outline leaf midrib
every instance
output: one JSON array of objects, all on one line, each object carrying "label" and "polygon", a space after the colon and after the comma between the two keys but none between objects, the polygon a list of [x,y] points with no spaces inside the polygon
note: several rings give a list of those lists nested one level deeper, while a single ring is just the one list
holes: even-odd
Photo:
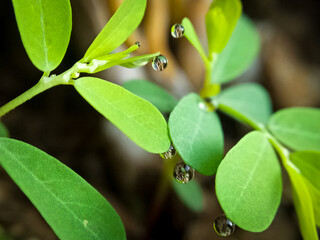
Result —
[{"label": "leaf midrib", "polygon": [[[59,203],[78,221],[79,221],[80,225],[83,225],[83,220],[82,220],[72,211],[66,206],[64,201],[63,201],[56,195],[48,189],[47,189],[45,184],[41,182],[41,180],[35,175],[26,167],[8,150],[6,148],[2,148],[8,155],[20,165],[22,169],[24,169],[26,173],[30,175],[39,185],[55,199]],[[95,238],[96,239],[101,239],[93,230],[92,231],[88,225],[86,228],[83,228],[92,234]]]},{"label": "leaf midrib", "polygon": [[42,30],[43,46],[44,53],[46,68],[47,69],[49,68],[48,55],[48,49],[46,41],[46,37],[45,28],[44,20],[43,9],[42,0],[38,0],[38,2],[40,6],[40,21]]},{"label": "leaf midrib", "polygon": [[[111,101],[107,101],[103,98],[99,96],[101,95],[95,93],[95,91],[94,91],[89,88],[81,88],[89,92],[97,98],[100,99],[105,103],[111,107],[116,111],[132,120],[136,123],[144,130],[145,130],[153,136],[157,138],[158,140],[162,142],[165,139],[163,139],[159,136],[153,132],[151,131],[134,118],[122,111],[113,104],[112,103]],[[114,123],[117,127],[119,125],[115,123]],[[147,102],[148,103],[147,101],[141,98],[143,100]],[[129,92],[129,91],[127,92],[131,94],[133,94]],[[100,112],[103,116],[104,114]]]},{"label": "leaf midrib", "polygon": [[255,174],[260,162],[261,162],[263,153],[264,153],[268,142],[264,141],[263,142],[263,146],[262,144],[261,149],[257,158],[256,159],[254,167],[253,167],[251,172],[248,177],[246,182],[243,187],[239,196],[235,201],[233,208],[230,212],[233,212],[235,208],[236,210],[237,208],[237,207],[242,200],[243,196],[245,192],[248,188],[249,183],[253,182],[252,181],[253,175]]}]

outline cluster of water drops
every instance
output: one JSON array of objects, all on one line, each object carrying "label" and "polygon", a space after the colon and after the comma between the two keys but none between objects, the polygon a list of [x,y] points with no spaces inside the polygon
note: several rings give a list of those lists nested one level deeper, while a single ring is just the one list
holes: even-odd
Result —
[{"label": "cluster of water drops", "polygon": [[[190,167],[190,166],[186,164],[182,161],[181,161],[175,165],[173,173],[173,177],[179,182],[184,184],[187,183],[193,179],[195,174],[195,170]],[[169,149],[165,152],[160,154],[161,157],[165,159],[171,159],[175,156],[177,152],[175,148],[171,145]]]},{"label": "cluster of water drops", "polygon": [[227,237],[231,235],[235,230],[235,224],[227,218],[225,214],[223,214],[215,219],[215,221],[213,225],[215,230],[220,236]]},{"label": "cluster of water drops", "polygon": [[[154,70],[158,71],[162,71],[167,67],[168,63],[168,61],[166,57],[162,55],[161,55],[154,57],[152,61],[152,66]],[[183,37],[185,30],[182,24],[176,24],[172,26],[171,31],[171,35],[175,38],[179,38]],[[137,44],[140,48],[140,43],[138,42],[136,42],[136,46]]]}]

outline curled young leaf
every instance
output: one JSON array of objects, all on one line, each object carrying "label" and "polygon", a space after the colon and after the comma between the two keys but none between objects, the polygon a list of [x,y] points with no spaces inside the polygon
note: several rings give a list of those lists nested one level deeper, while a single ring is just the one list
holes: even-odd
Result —
[{"label": "curled young leaf", "polygon": [[33,64],[39,69],[45,72],[49,72],[56,68],[61,62],[66,52],[69,42],[71,33],[72,23],[70,0],[27,0],[29,1],[21,0],[12,0],[19,30],[23,44],[28,55]]},{"label": "curled young leaf", "polygon": [[147,101],[131,93],[125,89],[117,85],[98,78],[88,77],[84,77],[75,81],[74,85],[77,91],[99,112],[116,126],[139,146],[147,151],[154,153],[162,153],[168,150],[170,146],[170,139],[168,134],[167,123],[157,108]]},{"label": "curled young leaf", "polygon": [[111,18],[90,46],[86,52],[81,62],[89,62],[93,59],[106,55],[121,45],[131,34],[138,26],[143,18],[146,6],[146,0],[124,0],[119,8]]},{"label": "curled young leaf", "polygon": [[208,41],[209,49],[209,56],[214,53],[220,53],[224,48],[229,40],[230,37],[242,12],[242,5],[240,0],[214,0],[211,5],[209,10],[206,15],[206,25]]},{"label": "curled young leaf", "polygon": [[207,61],[207,57],[200,42],[195,30],[191,22],[188,18],[184,18],[182,21],[182,24],[185,30],[184,35],[195,48],[198,52],[204,61]]},{"label": "curled young leaf", "polygon": [[237,143],[227,154],[219,166],[216,176],[216,193],[220,204],[227,217],[238,226],[245,230],[253,232],[259,232],[263,231],[269,227],[273,220],[280,204],[282,189],[281,168],[274,150],[265,135],[257,130],[248,134]]},{"label": "curled young leaf", "polygon": [[108,201],[83,179],[69,168],[51,156],[40,150],[28,144],[13,139],[5,138],[0,138],[0,164],[31,201],[59,238],[60,239],[88,239],[92,240],[111,239],[123,240],[126,239],[124,228],[120,218]]}]

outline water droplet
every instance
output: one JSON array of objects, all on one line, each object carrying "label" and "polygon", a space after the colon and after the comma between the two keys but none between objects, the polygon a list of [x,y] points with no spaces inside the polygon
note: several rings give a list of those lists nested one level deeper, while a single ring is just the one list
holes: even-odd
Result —
[{"label": "water droplet", "polygon": [[171,159],[176,153],[176,149],[171,145],[169,149],[167,149],[169,150],[165,152],[160,154],[161,157],[165,159]]},{"label": "water droplet", "polygon": [[235,224],[228,219],[227,218],[225,214],[221,215],[222,216],[217,217],[214,223],[214,228],[217,233],[221,236],[226,237],[231,235],[235,230]]},{"label": "water droplet", "polygon": [[179,38],[183,37],[183,35],[185,31],[184,26],[180,24],[176,24],[172,26],[171,31],[171,35],[175,38]]},{"label": "water droplet", "polygon": [[199,106],[200,109],[207,111],[207,105],[203,102],[199,102],[198,106]]},{"label": "water droplet", "polygon": [[187,183],[194,178],[195,172],[195,170],[186,164],[182,161],[178,163],[177,163],[174,169],[174,171],[173,175],[176,180],[181,183]]},{"label": "water droplet", "polygon": [[136,44],[139,48],[140,46],[141,45],[139,41],[136,41],[135,44],[135,46]]},{"label": "water droplet", "polygon": [[158,55],[160,56],[157,56],[153,59],[152,64],[153,69],[157,71],[162,71],[167,67],[168,61],[166,57],[162,55]]}]

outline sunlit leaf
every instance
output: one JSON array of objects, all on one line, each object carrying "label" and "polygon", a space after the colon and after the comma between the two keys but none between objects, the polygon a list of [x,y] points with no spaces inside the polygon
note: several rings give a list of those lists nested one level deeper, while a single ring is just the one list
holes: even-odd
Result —
[{"label": "sunlit leaf", "polygon": [[284,165],[289,175],[292,185],[292,191],[294,204],[295,208],[298,218],[300,229],[304,240],[318,240],[318,236],[316,226],[313,207],[313,203],[311,197],[306,181],[301,174],[300,174],[294,169],[288,165]]},{"label": "sunlit leaf", "polygon": [[238,21],[229,41],[224,49],[218,56],[217,61],[214,66],[212,73],[211,80],[212,83],[224,83],[234,79],[242,74],[252,63],[257,56],[259,52],[260,48],[260,40],[259,35],[254,25],[246,15],[242,15]]},{"label": "sunlit leaf", "polygon": [[276,155],[270,143],[264,134],[256,131],[248,134],[242,139],[230,150],[222,161],[218,169],[216,176],[216,193],[220,204],[227,217],[242,229],[253,232],[259,232],[263,231],[269,227],[273,220],[280,204],[282,189],[281,169]]},{"label": "sunlit leaf", "polygon": [[[267,91],[263,87],[258,84],[252,83],[245,83],[232,87],[228,88],[220,93],[216,98],[218,102],[219,108],[221,111],[233,116],[235,115],[235,112],[243,115],[251,121],[258,123],[266,124],[271,115],[272,111],[271,100],[269,95]],[[239,119],[241,120],[246,123],[246,120]]]},{"label": "sunlit leaf", "polygon": [[161,113],[149,102],[131,93],[125,89],[115,84],[97,78],[89,77],[85,77],[77,80],[74,83],[76,90],[99,112],[108,119],[138,145],[147,151],[154,153],[161,153],[167,151],[170,146],[170,139],[168,133],[167,124]]},{"label": "sunlit leaf", "polygon": [[155,106],[162,112],[171,112],[177,103],[177,100],[165,90],[162,88],[151,82],[143,80],[131,80],[131,81],[124,82],[123,87],[136,95],[137,95],[152,103]]},{"label": "sunlit leaf", "polygon": [[51,156],[40,150],[28,144],[15,140],[7,138],[0,138],[0,164],[35,206],[60,239],[95,239],[99,240],[104,239],[126,239],[123,225],[120,218],[108,201],[83,179],[69,168]]},{"label": "sunlit leaf", "polygon": [[312,151],[299,151],[290,154],[290,158],[293,163],[297,166],[301,173],[308,181],[307,185],[313,202],[314,212],[316,222],[319,227],[320,225],[320,152]]},{"label": "sunlit leaf", "polygon": [[185,30],[184,35],[195,48],[199,53],[202,58],[203,59],[207,59],[207,57],[205,53],[197,35],[193,26],[191,22],[188,18],[184,18],[182,21],[182,25],[183,25]]},{"label": "sunlit leaf", "polygon": [[33,64],[39,69],[45,72],[49,72],[57,67],[61,62],[66,52],[68,44],[70,39],[72,24],[71,8],[69,0],[56,0],[52,1],[48,0],[12,0],[19,31],[26,51]]},{"label": "sunlit leaf", "polygon": [[206,15],[206,25],[208,40],[209,50],[209,54],[215,53],[219,53],[223,50],[227,43],[232,33],[241,14],[242,10],[242,5],[240,0],[214,0],[211,5],[209,10]]},{"label": "sunlit leaf", "polygon": [[173,180],[173,187],[177,194],[185,205],[192,210],[196,212],[202,211],[203,209],[203,197],[201,188],[198,183],[194,180],[193,180],[186,184],[180,183],[175,180]]},{"label": "sunlit leaf", "polygon": [[216,113],[215,112],[207,111],[205,102],[198,95],[191,93],[183,98],[174,109],[170,115],[169,122],[169,128],[170,134],[173,144],[183,160],[194,169],[205,175],[211,175],[215,174],[217,167],[222,159],[224,142],[223,141],[223,134],[220,121]]},{"label": "sunlit leaf", "polygon": [[281,110],[272,115],[268,125],[271,131],[281,142],[294,150],[309,150],[320,151],[320,110],[315,108],[306,108],[298,107],[296,108],[289,108]]},{"label": "sunlit leaf", "polygon": [[121,45],[131,34],[138,26],[143,18],[146,6],[146,0],[124,0],[119,8],[111,18],[90,46],[84,56],[82,62],[89,62],[93,59],[106,55]]}]

